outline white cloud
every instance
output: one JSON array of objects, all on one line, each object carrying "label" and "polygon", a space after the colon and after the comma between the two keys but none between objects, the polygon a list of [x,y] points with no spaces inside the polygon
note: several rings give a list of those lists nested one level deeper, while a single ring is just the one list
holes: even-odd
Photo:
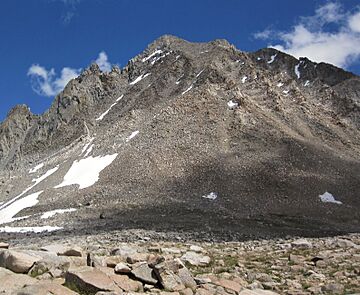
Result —
[{"label": "white cloud", "polygon": [[298,58],[304,56],[317,62],[327,62],[342,67],[347,67],[360,59],[360,11],[354,12],[350,12],[344,11],[341,5],[336,2],[330,2],[317,8],[313,16],[301,17],[299,21],[289,30],[285,32],[274,31],[270,32],[266,29],[265,31],[254,34],[254,38],[272,40],[277,43],[268,46],[288,53]]},{"label": "white cloud", "polygon": [[349,25],[350,29],[354,32],[360,33],[360,12],[357,13],[353,15],[349,18]]},{"label": "white cloud", "polygon": [[107,54],[103,51],[102,50],[99,54],[99,55],[95,62],[99,66],[100,70],[104,72],[108,72],[111,71],[111,64],[108,60]]},{"label": "white cloud", "polygon": [[49,70],[37,64],[33,64],[29,69],[27,75],[31,77],[33,90],[38,94],[44,96],[53,96],[57,94],[62,91],[68,82],[72,79],[77,77],[80,73],[80,69],[76,69],[65,67],[62,69],[60,77],[56,77],[56,71],[52,68]]},{"label": "white cloud", "polygon": [[[31,78],[32,86],[33,90],[38,94],[42,96],[54,96],[61,92],[70,80],[75,78],[80,75],[81,69],[77,69],[68,67],[64,67],[61,71],[60,76],[57,76],[54,67],[48,70],[44,67],[38,64],[33,64],[29,69],[27,75]],[[108,60],[107,54],[103,51],[101,51],[98,56],[95,62],[97,63],[101,71],[107,72],[111,71],[111,64]]]}]

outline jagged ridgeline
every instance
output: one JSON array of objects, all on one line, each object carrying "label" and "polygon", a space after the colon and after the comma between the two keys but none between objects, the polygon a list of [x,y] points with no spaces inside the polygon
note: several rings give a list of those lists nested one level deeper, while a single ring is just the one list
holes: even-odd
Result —
[{"label": "jagged ridgeline", "polygon": [[250,53],[240,51],[223,39],[207,43],[193,43],[171,36],[163,36],[148,46],[146,50],[134,58],[122,70],[115,66],[110,73],[101,72],[94,63],[77,78],[70,81],[63,91],[56,96],[49,110],[42,115],[33,115],[26,106],[16,106],[0,126],[0,223],[12,227],[6,231],[28,231],[57,230],[56,234],[72,232],[82,233],[133,228],[189,233],[198,237],[230,239],[275,236],[291,234],[318,235],[356,231],[360,230],[360,167],[359,163],[360,141],[360,77],[326,63],[315,63],[305,58],[298,59],[274,49],[264,49]]}]

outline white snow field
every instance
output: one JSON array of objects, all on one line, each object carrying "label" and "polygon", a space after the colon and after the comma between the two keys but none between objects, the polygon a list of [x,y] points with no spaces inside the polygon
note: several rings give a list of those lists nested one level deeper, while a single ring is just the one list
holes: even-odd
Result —
[{"label": "white snow field", "polygon": [[104,169],[114,161],[118,154],[116,152],[115,154],[95,157],[90,156],[90,157],[79,160],[75,160],[69,170],[64,177],[63,182],[54,188],[59,188],[75,184],[79,184],[79,189],[83,189],[91,186],[98,181],[100,172]]},{"label": "white snow field", "polygon": [[34,193],[20,199],[11,203],[11,204],[4,208],[0,210],[0,224],[9,223],[15,221],[20,219],[18,218],[13,218],[14,216],[24,209],[35,205],[39,202],[38,199],[39,195],[44,191],[41,191]]},{"label": "white snow field", "polygon": [[46,232],[50,232],[62,229],[62,227],[50,226],[29,227],[12,227],[7,226],[3,227],[0,227],[0,232],[11,233],[25,233],[32,232],[37,233]]},{"label": "white snow field", "polygon": [[72,212],[76,211],[78,209],[72,208],[68,208],[70,209],[58,209],[50,211],[44,212],[41,216],[40,218],[43,219],[47,219],[52,217],[56,215],[57,214],[61,214],[65,213]]},{"label": "white snow field", "polygon": [[44,163],[42,163],[29,170],[29,173],[35,173],[36,172],[44,166]]},{"label": "white snow field", "polygon": [[21,193],[17,196],[5,203],[0,206],[0,210],[8,206],[24,195],[38,184],[51,175],[57,171],[59,167],[57,166],[49,170],[44,174],[38,178],[31,180],[35,183],[26,189]]}]

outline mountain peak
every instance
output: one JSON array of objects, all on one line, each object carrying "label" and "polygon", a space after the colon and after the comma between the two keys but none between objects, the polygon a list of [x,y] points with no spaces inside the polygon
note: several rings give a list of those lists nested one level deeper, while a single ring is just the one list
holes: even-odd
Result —
[{"label": "mountain peak", "polygon": [[[62,208],[78,208],[77,214],[51,219],[52,225],[79,232],[89,229],[98,231],[138,226],[160,231],[179,230],[189,232],[203,231],[222,236],[227,233],[228,237],[261,236],[279,236],[289,234],[327,234],[335,228],[340,232],[358,230],[360,217],[357,190],[359,182],[360,122],[359,79],[344,71],[328,65],[314,63],[307,59],[298,59],[273,49],[265,49],[251,53],[239,51],[225,40],[217,40],[206,43],[194,43],[166,35],[153,42],[140,54],[131,60],[123,70],[115,69],[109,73],[102,73],[97,65],[91,65],[80,77],[73,79],[55,99],[49,111],[22,124],[2,124],[0,128],[0,165],[5,173],[11,170],[17,181],[3,176],[0,191],[16,184],[24,194],[41,193],[39,204],[12,214],[29,218],[13,221],[21,225],[47,224],[48,220],[39,220],[40,212]],[[330,196],[337,202],[326,205],[320,196]],[[0,202],[17,201],[17,194],[13,193]],[[110,221],[99,219],[99,211],[105,211]],[[28,171],[36,171],[38,182],[32,183],[33,175]],[[15,114],[27,111],[22,106]]]}]

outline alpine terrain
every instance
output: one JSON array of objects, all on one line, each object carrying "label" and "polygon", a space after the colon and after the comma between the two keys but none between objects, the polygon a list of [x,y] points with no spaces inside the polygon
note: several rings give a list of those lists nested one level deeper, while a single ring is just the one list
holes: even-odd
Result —
[{"label": "alpine terrain", "polygon": [[160,233],[174,237],[190,237],[209,241],[283,237],[297,235],[315,237],[360,232],[360,77],[329,64],[313,62],[306,58],[299,59],[270,48],[249,53],[240,51],[224,40],[202,43],[193,43],[171,36],[163,36],[134,58],[122,69],[116,66],[109,72],[101,72],[94,63],[57,95],[48,111],[41,115],[34,115],[26,105],[15,106],[0,126],[0,237],[5,240],[43,237],[88,236],[94,234],[139,230],[151,234]]}]

